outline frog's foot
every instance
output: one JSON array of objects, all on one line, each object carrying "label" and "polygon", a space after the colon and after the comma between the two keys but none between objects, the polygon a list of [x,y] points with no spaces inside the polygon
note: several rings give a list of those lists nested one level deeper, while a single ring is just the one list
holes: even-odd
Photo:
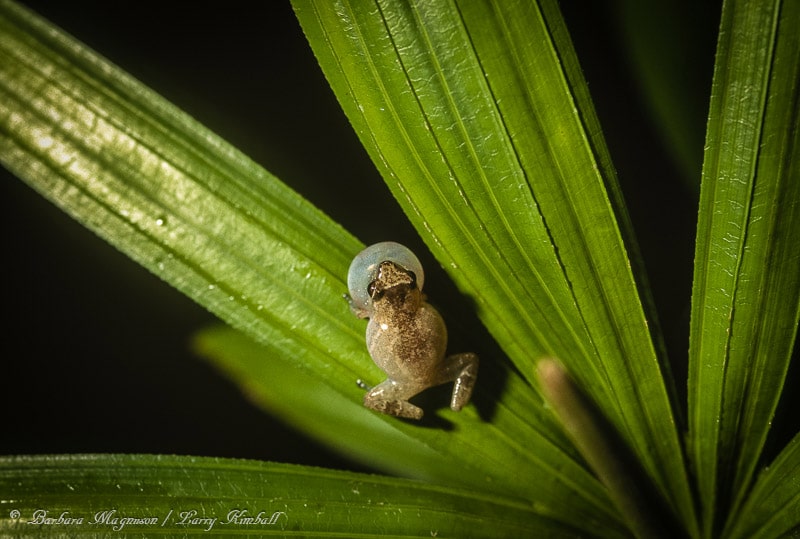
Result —
[{"label": "frog's foot", "polygon": [[420,388],[404,386],[392,380],[387,380],[373,388],[367,392],[364,398],[364,405],[368,408],[393,416],[418,420],[423,417],[423,410],[419,407],[410,403],[407,399],[417,394],[420,390]]},{"label": "frog's foot", "polygon": [[399,417],[418,420],[423,417],[423,410],[407,401],[399,400],[373,400],[367,395],[364,400],[365,406],[372,409],[385,414]]},{"label": "frog's foot", "polygon": [[454,381],[454,384],[450,406],[452,410],[459,411],[469,402],[477,377],[479,361],[478,356],[473,353],[462,353],[449,356],[445,359],[447,366],[443,372],[439,383],[443,383]]}]

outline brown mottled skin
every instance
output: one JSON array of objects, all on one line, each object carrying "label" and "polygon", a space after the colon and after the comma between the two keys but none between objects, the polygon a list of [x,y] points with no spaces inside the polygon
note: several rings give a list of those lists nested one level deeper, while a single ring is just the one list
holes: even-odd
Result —
[{"label": "brown mottled skin", "polygon": [[415,274],[389,260],[380,264],[378,276],[370,285],[371,306],[363,310],[350,303],[351,309],[356,316],[369,319],[366,335],[367,348],[376,364],[387,374],[387,380],[368,391],[364,399],[365,406],[387,414],[419,420],[423,414],[422,409],[410,403],[408,399],[430,387],[455,381],[450,408],[458,411],[469,401],[478,371],[478,358],[476,354],[466,353],[445,357],[447,338],[446,326],[438,312],[426,302],[424,296],[417,286]]}]

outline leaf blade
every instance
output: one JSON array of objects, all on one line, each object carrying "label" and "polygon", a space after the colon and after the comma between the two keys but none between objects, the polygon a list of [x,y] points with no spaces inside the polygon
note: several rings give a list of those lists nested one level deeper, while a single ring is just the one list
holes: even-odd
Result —
[{"label": "leaf blade", "polygon": [[775,537],[788,535],[800,527],[800,492],[797,487],[800,482],[800,434],[798,434],[769,466],[761,472],[741,510],[729,524],[728,536],[733,538],[758,537]]},{"label": "leaf blade", "polygon": [[671,501],[689,529],[695,518],[671,405],[668,376],[655,348],[622,237],[630,232],[620,195],[589,99],[556,7],[550,3],[433,2],[318,3],[297,1],[294,7],[316,54],[347,115],[399,203],[454,281],[476,302],[481,318],[523,375],[531,380],[535,358],[547,355],[559,357],[580,380],[634,447],[664,496]]},{"label": "leaf blade", "polygon": [[[574,530],[531,513],[523,502],[433,486],[412,481],[291,465],[237,460],[171,456],[125,455],[76,455],[68,456],[4,457],[0,460],[0,488],[11,505],[0,517],[0,531],[39,537],[58,536],[93,537],[103,533],[119,532],[171,536],[201,535],[211,533],[228,535],[303,536],[310,534],[341,534],[353,537],[372,537],[378,534],[407,537],[439,533],[448,536],[462,536],[472,533],[512,537],[546,533],[564,537],[573,536]],[[83,522],[37,524],[37,511],[46,511],[54,521],[65,511],[68,518],[83,518]],[[262,520],[245,520],[260,515]]]},{"label": "leaf blade", "polygon": [[761,453],[788,367],[800,314],[800,275],[796,246],[800,240],[800,190],[797,185],[798,142],[796,128],[799,116],[797,79],[800,74],[800,47],[796,38],[800,13],[793,2],[752,3],[731,1],[724,4],[706,146],[693,293],[689,369],[690,449],[699,478],[706,534],[722,523],[716,522],[732,503],[732,514],[742,501]]}]

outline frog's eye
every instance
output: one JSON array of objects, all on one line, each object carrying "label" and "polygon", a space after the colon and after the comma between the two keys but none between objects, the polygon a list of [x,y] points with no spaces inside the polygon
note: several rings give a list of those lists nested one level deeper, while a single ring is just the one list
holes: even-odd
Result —
[{"label": "frog's eye", "polygon": [[381,262],[391,261],[407,270],[413,274],[419,289],[422,290],[424,282],[424,274],[418,258],[406,247],[395,242],[382,242],[367,247],[354,258],[350,266],[348,274],[348,288],[354,304],[359,307],[366,308],[370,302],[370,285],[376,280]]},{"label": "frog's eye", "polygon": [[380,289],[380,291],[377,286],[377,281],[372,281],[368,287],[368,296],[374,301],[378,300],[384,295],[384,290]]}]

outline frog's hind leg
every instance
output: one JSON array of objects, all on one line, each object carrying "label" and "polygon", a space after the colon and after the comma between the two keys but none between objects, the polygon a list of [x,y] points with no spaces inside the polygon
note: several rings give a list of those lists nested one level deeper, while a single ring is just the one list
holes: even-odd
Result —
[{"label": "frog's hind leg", "polygon": [[369,408],[385,414],[406,418],[418,420],[422,418],[423,414],[423,410],[417,406],[410,403],[407,400],[420,392],[425,388],[414,385],[402,385],[390,379],[374,387],[367,392],[364,398],[364,405]]},{"label": "frog's hind leg", "polygon": [[469,402],[477,377],[479,362],[478,356],[473,353],[462,353],[449,356],[445,359],[445,367],[442,372],[438,381],[440,385],[454,380],[454,386],[450,406],[452,410],[459,411]]}]

